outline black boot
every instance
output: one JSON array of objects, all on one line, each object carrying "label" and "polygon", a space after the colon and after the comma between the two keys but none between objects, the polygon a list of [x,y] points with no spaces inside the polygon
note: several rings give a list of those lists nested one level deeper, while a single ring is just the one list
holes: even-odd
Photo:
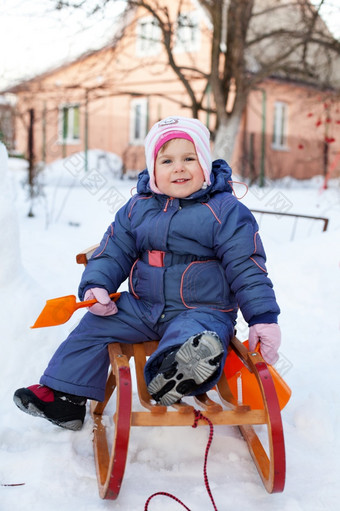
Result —
[{"label": "black boot", "polygon": [[33,385],[27,388],[21,388],[16,391],[13,398],[16,405],[23,411],[33,416],[45,418],[54,424],[67,429],[74,430],[80,430],[84,421],[86,410],[86,398],[65,393],[51,389],[43,385]]}]

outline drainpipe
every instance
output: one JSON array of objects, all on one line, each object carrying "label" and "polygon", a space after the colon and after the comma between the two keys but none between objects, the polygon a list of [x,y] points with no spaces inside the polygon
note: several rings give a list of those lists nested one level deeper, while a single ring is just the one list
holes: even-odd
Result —
[{"label": "drainpipe", "polygon": [[261,158],[259,186],[262,187],[264,186],[265,176],[265,162],[266,140],[266,91],[263,89],[259,89],[262,93],[262,122],[261,145]]},{"label": "drainpipe", "polygon": [[210,119],[210,115],[211,97],[211,88],[210,84],[208,84],[206,89],[207,101],[207,110],[206,121],[206,125],[209,129]]},{"label": "drainpipe", "polygon": [[43,107],[42,127],[42,160],[45,165],[46,162],[46,110],[47,112],[46,102],[44,102]]},{"label": "drainpipe", "polygon": [[88,89],[86,89],[85,94],[85,114],[84,135],[84,152],[85,162],[84,160],[85,168],[85,172],[89,171],[88,170],[88,93],[89,93]]}]

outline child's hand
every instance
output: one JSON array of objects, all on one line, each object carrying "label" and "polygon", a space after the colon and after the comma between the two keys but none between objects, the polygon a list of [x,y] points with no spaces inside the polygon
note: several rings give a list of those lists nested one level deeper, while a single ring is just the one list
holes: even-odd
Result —
[{"label": "child's hand", "polygon": [[114,301],[112,301],[106,289],[102,288],[92,288],[85,291],[84,301],[94,299],[96,299],[98,302],[88,308],[90,312],[96,315],[103,316],[107,316],[116,314],[119,311]]},{"label": "child's hand", "polygon": [[249,328],[249,350],[254,352],[258,342],[260,342],[260,351],[263,358],[267,363],[271,365],[275,363],[279,359],[278,350],[281,343],[281,333],[279,325],[275,323],[271,323],[269,324],[255,324]]}]

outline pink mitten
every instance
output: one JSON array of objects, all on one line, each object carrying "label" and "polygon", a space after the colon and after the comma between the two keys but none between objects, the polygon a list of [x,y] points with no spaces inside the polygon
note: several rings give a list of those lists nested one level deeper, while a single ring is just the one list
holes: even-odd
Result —
[{"label": "pink mitten", "polygon": [[100,288],[92,288],[85,291],[84,301],[89,300],[96,299],[98,302],[88,308],[90,312],[96,315],[103,316],[107,316],[116,314],[119,311],[114,301],[112,301],[106,289]]},{"label": "pink mitten", "polygon": [[260,342],[260,351],[263,358],[267,363],[271,365],[278,361],[279,356],[278,352],[281,342],[281,333],[279,325],[275,323],[268,324],[255,324],[249,328],[249,350],[254,352],[258,342]]}]

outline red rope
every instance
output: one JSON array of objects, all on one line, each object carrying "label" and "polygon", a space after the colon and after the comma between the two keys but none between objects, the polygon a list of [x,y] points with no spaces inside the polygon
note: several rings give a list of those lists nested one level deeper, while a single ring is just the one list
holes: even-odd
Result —
[{"label": "red rope", "polygon": [[203,419],[209,424],[210,430],[209,436],[206,448],[204,459],[204,465],[203,470],[205,486],[208,494],[213,505],[214,511],[218,511],[211,491],[208,479],[207,470],[207,464],[209,451],[212,443],[213,437],[213,425],[209,418],[205,416],[198,410],[194,410],[195,416],[195,421],[192,427],[196,428],[198,424],[198,420]]},{"label": "red rope", "polygon": [[[205,452],[203,472],[205,485],[208,494],[213,505],[214,511],[218,511],[211,491],[208,479],[207,470],[207,464],[209,451],[212,443],[213,437],[213,425],[209,418],[205,417],[199,410],[194,410],[195,417],[193,426],[191,427],[196,428],[200,419],[205,420],[209,424],[210,430],[209,436]],[[159,495],[163,495],[173,499],[174,500],[184,507],[187,511],[191,511],[182,501],[173,495],[166,492],[157,492],[150,496],[146,502],[145,505],[144,511],[148,511],[148,505],[152,498]]]},{"label": "red rope", "polygon": [[159,495],[163,495],[173,499],[174,500],[183,506],[187,511],[191,511],[181,500],[169,493],[165,492],[157,492],[150,496],[146,502],[145,506],[144,511],[148,511],[148,505],[152,498]]}]

